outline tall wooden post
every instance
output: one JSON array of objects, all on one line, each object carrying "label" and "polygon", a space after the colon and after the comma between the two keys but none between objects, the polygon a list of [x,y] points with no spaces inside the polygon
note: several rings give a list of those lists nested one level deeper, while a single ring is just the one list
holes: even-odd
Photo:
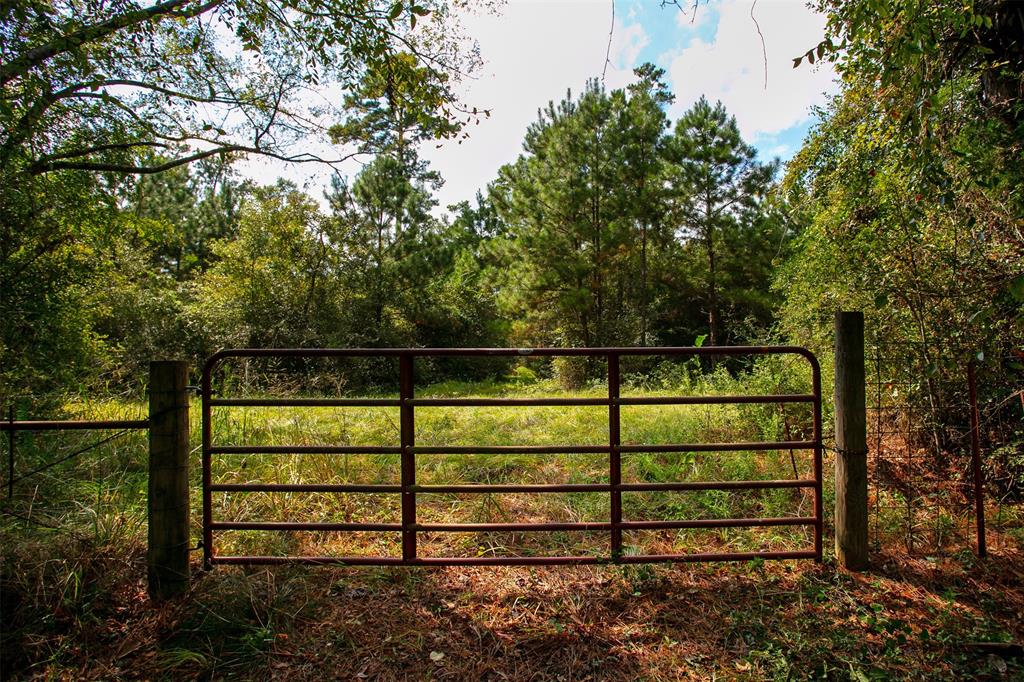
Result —
[{"label": "tall wooden post", "polygon": [[868,567],[867,439],[866,420],[864,338],[864,320],[862,312],[837,312],[835,319],[835,391],[834,395],[836,456],[835,463],[835,546],[837,560],[845,569],[859,571]]},{"label": "tall wooden post", "polygon": [[155,361],[150,364],[149,399],[149,430],[148,547],[147,558],[149,595],[154,599],[166,599],[183,593],[189,588],[189,497],[188,476],[189,430],[187,387],[187,363],[178,361]]}]

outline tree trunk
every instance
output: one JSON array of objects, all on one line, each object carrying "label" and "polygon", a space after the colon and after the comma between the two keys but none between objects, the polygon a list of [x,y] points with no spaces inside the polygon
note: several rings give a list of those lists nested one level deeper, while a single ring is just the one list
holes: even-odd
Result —
[{"label": "tree trunk", "polygon": [[718,345],[719,337],[718,295],[717,294],[716,271],[714,242],[711,228],[709,225],[706,234],[706,246],[708,257],[708,303],[709,337],[710,345],[714,346]]},{"label": "tree trunk", "polygon": [[641,294],[640,298],[641,316],[641,323],[640,346],[647,346],[648,320],[649,313],[648,306],[648,282],[647,259],[647,235],[648,229],[645,221],[641,221]]}]

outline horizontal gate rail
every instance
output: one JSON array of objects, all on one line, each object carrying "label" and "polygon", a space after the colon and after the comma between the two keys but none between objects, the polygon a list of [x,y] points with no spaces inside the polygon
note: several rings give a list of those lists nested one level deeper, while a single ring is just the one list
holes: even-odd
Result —
[{"label": "horizontal gate rail", "polygon": [[[630,492],[721,490],[800,488],[814,488],[815,480],[785,479],[785,480],[694,482],[603,484],[491,484],[427,485],[408,486],[411,492],[452,494],[459,493],[547,493],[570,492],[611,492],[615,489]],[[211,484],[210,489],[214,492],[309,492],[332,493],[389,493],[402,492],[402,485],[374,484],[272,484]]]},{"label": "horizontal gate rail", "polygon": [[[813,353],[796,346],[734,346],[730,347],[613,348],[393,349],[237,349],[220,351],[207,360],[202,377],[203,548],[206,564],[276,565],[281,564],[414,565],[561,565],[665,562],[740,561],[754,559],[822,559],[822,456],[820,367]],[[489,356],[587,356],[607,359],[608,397],[574,398],[415,398],[413,363],[418,357],[485,357]],[[811,367],[812,393],[806,394],[620,397],[620,357],[625,356],[728,357],[789,354],[803,357]],[[604,444],[502,445],[460,445],[428,446],[415,444],[415,408],[484,406],[560,407],[565,406],[608,407],[608,441]],[[213,397],[212,373],[227,358],[398,358],[399,364],[399,398],[243,398]],[[760,442],[627,444],[621,443],[620,410],[625,406],[759,404],[810,403],[813,411],[812,439]],[[219,407],[399,407],[400,444],[396,446],[336,445],[213,445],[212,409]],[[416,484],[415,455],[450,455],[455,454],[607,454],[609,483],[563,484],[479,484],[428,485]],[[609,493],[611,505],[608,521],[517,523],[419,523],[416,517],[417,494],[561,493]],[[810,449],[813,454],[813,479],[622,483],[621,454],[643,453],[702,452],[731,453]],[[213,483],[212,456],[253,454],[286,455],[401,455],[401,484],[325,484]],[[632,492],[770,489],[810,489],[814,495],[813,516],[661,520],[623,520],[622,494]],[[400,494],[401,522],[384,523],[275,521],[214,521],[212,493],[277,493]],[[417,533],[518,532],[609,532],[611,550],[607,556],[561,556],[447,557],[419,556],[417,549]],[[706,552],[686,554],[628,554],[623,551],[622,531],[671,529],[744,528],[752,527],[812,527],[814,536],[813,550],[734,552]],[[214,551],[213,532],[234,530],[289,532],[400,532],[402,556],[220,556]]]},{"label": "horizontal gate rail", "polygon": [[103,420],[81,421],[55,420],[28,420],[0,421],[0,431],[25,431],[80,430],[149,429],[149,420]]},{"label": "horizontal gate rail", "polygon": [[294,399],[278,399],[267,398],[263,399],[211,399],[210,406],[251,406],[288,407],[343,407],[347,406],[364,407],[399,407],[402,402],[398,399],[312,399],[308,398]]},{"label": "horizontal gate rail", "polygon": [[333,446],[317,445],[315,446],[223,446],[211,447],[208,451],[212,454],[345,454],[398,454],[402,453],[402,448],[397,446]]}]

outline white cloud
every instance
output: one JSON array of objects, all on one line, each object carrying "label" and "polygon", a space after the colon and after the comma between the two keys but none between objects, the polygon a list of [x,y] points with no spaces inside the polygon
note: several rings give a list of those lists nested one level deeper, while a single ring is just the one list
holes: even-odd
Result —
[{"label": "white cloud", "polygon": [[[778,0],[754,4],[749,0],[725,0],[713,7],[720,18],[713,42],[696,40],[673,55],[667,68],[670,87],[678,98],[669,115],[677,118],[703,94],[712,102],[720,99],[731,114],[735,115],[742,134],[750,141],[762,134],[776,133],[808,120],[811,106],[825,102],[824,92],[836,92],[835,73],[828,64],[792,69],[792,58],[818,43],[824,35],[824,18],[808,9],[798,0]],[[765,60],[757,27],[751,17],[751,6],[764,38],[764,49],[767,54],[767,89],[765,85]]]},{"label": "white cloud", "polygon": [[617,20],[613,37],[611,58],[613,63],[617,68],[629,72],[637,63],[640,52],[648,45],[650,41],[643,27],[636,22],[625,27]]},{"label": "white cloud", "polygon": [[[551,101],[559,102],[571,87],[574,96],[582,90],[588,78],[600,77],[604,65],[611,18],[611,2],[535,1],[510,1],[499,15],[471,15],[466,18],[467,33],[478,40],[485,63],[476,79],[467,83],[463,96],[469,105],[491,110],[491,117],[472,127],[469,138],[460,145],[450,141],[438,149],[428,144],[422,152],[447,181],[438,196],[441,208],[461,200],[471,200],[476,190],[494,178],[500,165],[513,161],[519,155],[524,134],[529,124],[536,120],[538,110]],[[631,81],[634,62],[648,40],[640,24],[624,25],[618,16],[606,78],[608,89],[622,87]],[[620,15],[629,15],[620,5]]]}]

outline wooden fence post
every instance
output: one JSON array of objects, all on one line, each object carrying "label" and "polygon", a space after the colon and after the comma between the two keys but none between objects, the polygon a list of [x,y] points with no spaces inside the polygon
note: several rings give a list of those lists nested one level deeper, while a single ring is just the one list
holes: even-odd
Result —
[{"label": "wooden fence post", "polygon": [[835,388],[834,392],[836,456],[835,463],[835,548],[837,560],[845,569],[857,571],[868,567],[868,535],[867,456],[864,343],[864,318],[862,312],[837,312],[835,318]]},{"label": "wooden fence post", "polygon": [[164,599],[184,593],[189,588],[189,494],[188,477],[189,431],[187,384],[187,363],[178,361],[155,361],[150,363],[149,400],[149,425],[148,542],[147,558],[149,595],[154,599]]}]

